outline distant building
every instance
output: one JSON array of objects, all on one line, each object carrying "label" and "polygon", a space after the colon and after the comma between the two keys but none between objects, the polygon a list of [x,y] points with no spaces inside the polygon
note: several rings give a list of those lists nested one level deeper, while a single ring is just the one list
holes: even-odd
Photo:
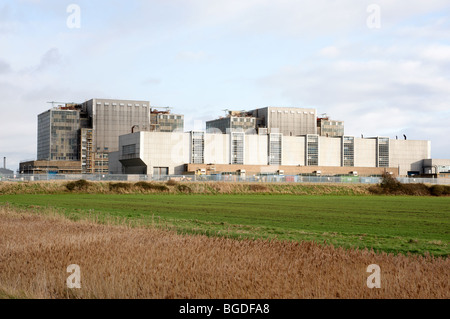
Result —
[{"label": "distant building", "polygon": [[316,110],[311,108],[275,107],[266,107],[247,111],[232,111],[227,115],[229,116],[206,122],[206,126],[207,130],[218,129],[223,133],[227,133],[227,129],[231,129],[231,131],[252,132],[263,134],[276,133],[280,133],[285,136],[298,136],[317,133],[316,120]]},{"label": "distant building", "polygon": [[124,134],[131,133],[133,128],[136,127],[140,130],[150,130],[150,101],[101,99],[95,98],[85,102],[80,105],[83,112],[87,113],[89,121],[89,128],[92,128],[93,139],[92,140],[94,152],[106,153],[118,150],[118,137]]},{"label": "distant building", "polygon": [[[450,159],[425,159],[423,164],[424,168],[424,174],[434,176],[432,177],[437,177],[450,178]],[[415,175],[419,175],[417,174],[421,172],[411,172]]]},{"label": "distant building", "polygon": [[5,168],[0,168],[0,176],[4,176],[13,175],[14,173],[13,171]]},{"label": "distant building", "polygon": [[317,118],[317,134],[321,136],[334,137],[339,137],[344,136],[344,122],[342,121],[331,120],[327,117],[322,117],[324,118]]},{"label": "distant building", "polygon": [[81,174],[81,161],[66,161],[68,160],[60,161],[56,161],[38,160],[36,161],[30,161],[20,162],[19,167],[19,172],[22,174],[31,174],[35,175],[44,174],[50,174],[54,175],[59,174]]},{"label": "distant building", "polygon": [[[138,131],[150,131],[167,132],[182,131],[184,127],[184,115],[172,114],[168,111],[162,112],[152,110],[149,101],[104,99],[94,98],[80,104],[68,103],[57,106],[38,115],[37,161],[54,161],[55,164],[63,161],[80,162],[80,171],[85,174],[104,173],[109,173],[109,162],[108,158],[110,152],[118,151],[118,140],[120,135]],[[41,171],[37,165],[35,171]],[[34,170],[25,169],[26,173]]]},{"label": "distant building", "polygon": [[256,118],[256,128],[267,128],[267,133],[280,133],[284,136],[300,136],[310,134],[317,134],[316,119],[316,109],[310,108],[279,107],[278,107],[267,107],[248,111],[248,114]]},{"label": "distant building", "polygon": [[74,161],[79,160],[79,148],[78,137],[80,125],[80,112],[73,107],[61,107],[59,108],[53,108],[38,115],[38,132],[37,155],[37,160]]},{"label": "distant building", "polygon": [[424,159],[430,158],[430,141],[404,140],[393,140],[386,137],[358,138],[352,136],[334,137],[326,137],[313,134],[302,136],[284,136],[280,133],[258,134],[246,134],[242,132],[231,132],[227,134],[194,131],[185,133],[141,132],[119,136],[119,151],[111,154],[115,163],[111,163],[115,173],[162,175],[179,175],[192,173],[198,169],[204,169],[208,174],[243,171],[253,174],[282,170],[286,174],[311,174],[319,172],[332,175],[339,174],[381,175],[386,171],[397,175],[407,175],[411,172],[422,171]]},{"label": "distant building", "polygon": [[256,118],[248,115],[247,113],[238,111],[230,111],[226,117],[222,117],[218,119],[212,120],[206,122],[206,130],[211,132],[214,131],[219,132],[226,133],[230,131],[237,132],[242,132],[255,131],[256,127]]},{"label": "distant building", "polygon": [[178,114],[173,114],[169,111],[159,111],[155,109],[152,109],[150,115],[150,131],[161,132],[169,132],[184,131],[184,115]]}]

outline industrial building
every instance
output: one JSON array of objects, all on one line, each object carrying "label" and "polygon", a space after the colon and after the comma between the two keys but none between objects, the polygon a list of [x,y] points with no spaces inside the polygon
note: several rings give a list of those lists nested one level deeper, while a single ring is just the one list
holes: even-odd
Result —
[{"label": "industrial building", "polygon": [[450,178],[450,159],[425,159],[423,165],[423,174],[426,175],[436,177]]},{"label": "industrial building", "polygon": [[154,109],[151,110],[150,119],[150,131],[159,132],[168,132],[183,131],[184,127],[184,115],[176,114],[171,114],[168,107],[166,110],[162,111]]},{"label": "industrial building", "polygon": [[53,108],[38,115],[37,153],[37,159],[40,160],[65,161],[73,161],[79,159],[79,154],[78,131],[80,127],[80,112],[72,105],[63,107]]},{"label": "industrial building", "polygon": [[43,174],[50,174],[54,175],[59,174],[81,174],[82,172],[80,164],[80,161],[56,161],[40,160],[35,161],[24,161],[19,164],[19,172],[22,174],[30,174],[34,175]]},{"label": "industrial building", "polygon": [[[43,169],[43,161],[50,161],[54,172],[69,172],[89,174],[109,172],[109,153],[118,150],[119,135],[137,131],[152,131],[163,132],[184,131],[184,115],[171,114],[169,110],[159,111],[151,108],[149,101],[104,99],[95,98],[81,103],[48,102],[60,104],[38,115],[37,160],[20,163],[20,172],[31,173],[40,173],[48,171]],[[66,166],[66,162],[70,162],[70,171]],[[79,169],[71,170],[78,164]]]},{"label": "industrial building", "polygon": [[279,175],[343,175],[378,176],[388,171],[395,176],[415,176],[424,174],[442,176],[450,175],[450,164],[444,160],[431,160],[431,142],[422,140],[401,140],[384,137],[357,137],[344,135],[344,121],[331,120],[328,116],[318,117],[314,108],[268,107],[245,111],[228,111],[227,116],[206,122],[206,131],[184,132],[184,115],[170,113],[170,107],[163,110],[152,109],[149,101],[99,99],[95,98],[82,103],[66,103],[38,115],[38,160],[20,163],[20,172],[31,174],[144,174],[158,176],[173,175],[200,174]]},{"label": "industrial building", "polygon": [[256,123],[257,119],[253,116],[249,115],[244,111],[229,111],[227,116],[217,119],[206,122],[206,129],[208,132],[225,133],[232,131],[235,132],[245,132],[249,131],[256,130]]},{"label": "industrial building", "polygon": [[214,120],[206,122],[206,128],[208,132],[214,132],[213,128],[225,134],[231,131],[238,132],[256,131],[263,133],[280,133],[285,136],[298,136],[310,134],[317,134],[316,118],[316,110],[312,108],[275,107],[266,107],[247,111],[230,111],[227,116]]},{"label": "industrial building", "polygon": [[0,178],[1,180],[1,176],[8,175],[12,175],[14,172],[13,171],[6,168],[6,157],[3,157],[3,166],[4,167],[0,168]]},{"label": "industrial building", "polygon": [[339,174],[380,175],[387,170],[396,176],[409,174],[422,171],[424,159],[430,158],[431,147],[430,141],[400,140],[393,140],[386,137],[358,138],[352,136],[334,137],[327,137],[311,134],[300,136],[286,136],[280,133],[260,134],[246,134],[242,132],[232,132],[225,134],[196,131],[181,133],[145,132],[144,131],[119,136],[119,152],[110,153],[111,173],[123,174],[177,175],[192,174],[199,171],[211,174],[235,173],[258,174],[321,174],[334,175]]},{"label": "industrial building", "polygon": [[328,116],[324,117],[317,118],[317,134],[321,136],[334,137],[340,137],[344,136],[344,122],[342,121],[331,120]]}]

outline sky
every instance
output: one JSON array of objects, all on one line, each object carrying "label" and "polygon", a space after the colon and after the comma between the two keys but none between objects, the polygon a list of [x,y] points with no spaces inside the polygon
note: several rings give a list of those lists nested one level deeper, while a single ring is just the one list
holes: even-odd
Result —
[{"label": "sky", "polygon": [[17,171],[20,161],[36,159],[37,149],[37,115],[52,107],[48,102],[83,102],[92,98],[103,98],[148,100],[154,108],[170,106],[173,113],[185,114],[185,130],[204,128],[205,121],[223,116],[225,110],[248,110],[268,106],[316,108],[318,114],[326,114],[332,119],[345,121],[345,135],[403,137],[404,133],[410,140],[431,140],[431,158],[450,159],[450,2],[446,0],[339,0],[276,0],[94,0],[0,0],[0,158],[7,157],[7,168]]}]

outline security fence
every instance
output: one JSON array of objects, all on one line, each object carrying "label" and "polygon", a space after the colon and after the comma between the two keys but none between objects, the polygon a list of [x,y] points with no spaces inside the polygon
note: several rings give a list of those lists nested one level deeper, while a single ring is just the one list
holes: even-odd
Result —
[{"label": "security fence", "polygon": [[[42,181],[69,181],[82,179],[92,181],[128,181],[132,182],[143,181],[163,181],[174,180],[180,182],[250,182],[273,183],[349,183],[376,184],[381,182],[381,177],[345,176],[312,176],[290,175],[255,175],[249,176],[220,174],[214,175],[127,175],[105,174],[72,174],[68,175],[52,174],[26,175],[28,174],[15,174],[13,175],[0,175],[0,182],[10,181],[17,182]],[[450,178],[396,178],[402,183],[418,183],[431,184],[450,185]]]}]

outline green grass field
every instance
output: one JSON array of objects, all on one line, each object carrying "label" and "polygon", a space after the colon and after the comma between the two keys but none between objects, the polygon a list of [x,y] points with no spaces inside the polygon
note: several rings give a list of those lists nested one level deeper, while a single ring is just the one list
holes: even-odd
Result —
[{"label": "green grass field", "polygon": [[345,247],[372,248],[377,251],[422,254],[428,252],[437,256],[448,256],[450,236],[450,197],[392,196],[336,196],[332,195],[316,196],[246,194],[242,195],[215,195],[133,194],[76,194],[32,195],[0,195],[0,203],[34,209],[51,208],[68,216],[73,219],[80,219],[88,216],[103,221],[114,219],[124,219],[138,225],[150,225],[174,229],[180,232],[236,237],[255,238],[272,238],[297,241],[304,240],[312,240]]}]

